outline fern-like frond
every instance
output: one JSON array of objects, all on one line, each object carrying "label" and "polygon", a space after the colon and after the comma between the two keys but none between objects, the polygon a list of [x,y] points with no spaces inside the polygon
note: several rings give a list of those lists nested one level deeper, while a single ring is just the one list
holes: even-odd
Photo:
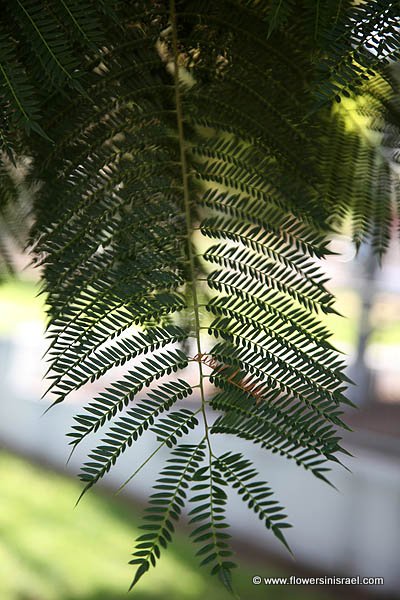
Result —
[{"label": "fern-like frond", "polygon": [[69,435],[74,439],[71,443],[75,445],[91,432],[96,431],[116,414],[129,404],[142,389],[149,386],[154,381],[166,375],[184,368],[188,363],[187,357],[183,352],[176,350],[153,355],[151,359],[144,360],[135,370],[131,371],[121,380],[117,381],[100,393],[98,397],[87,406],[84,414],[75,418],[79,425],[73,426],[73,432]]},{"label": "fern-like frond", "polygon": [[108,472],[115,463],[120,455],[149,428],[157,434],[157,439],[171,448],[174,444],[176,435],[188,432],[187,427],[191,428],[197,424],[192,413],[170,413],[170,419],[174,420],[174,427],[168,427],[162,420],[153,425],[156,417],[169,408],[180,399],[185,398],[193,392],[190,386],[182,380],[177,380],[176,382],[166,383],[148,393],[148,398],[127,411],[110,429],[100,445],[89,454],[90,462],[84,464],[80,478],[87,484],[82,494],[86,491]]},{"label": "fern-like frond", "polygon": [[[380,259],[389,246],[392,235],[392,223],[398,214],[397,203],[397,184],[399,177],[395,163],[395,149],[400,138],[400,124],[395,106],[379,94],[379,86],[368,85],[366,97],[360,101],[352,100],[346,101],[342,109],[336,112],[331,124],[331,144],[320,157],[323,175],[321,189],[326,195],[326,203],[331,206],[330,223],[338,228],[345,218],[350,218],[352,226],[352,236],[357,250],[363,242],[371,244]],[[337,177],[337,168],[340,163],[340,177]]]},{"label": "fern-like frond", "polygon": [[195,472],[192,480],[200,482],[192,485],[191,490],[196,493],[189,500],[197,505],[189,513],[190,519],[189,523],[194,527],[190,535],[195,543],[200,544],[201,548],[197,552],[197,556],[200,556],[200,566],[211,567],[211,575],[217,575],[228,589],[232,592],[231,570],[237,566],[231,561],[232,552],[229,547],[228,539],[232,536],[226,531],[229,527],[225,515],[227,500],[227,495],[225,489],[227,482],[223,475],[218,462],[210,463],[206,466],[202,467]]},{"label": "fern-like frond", "polygon": [[[331,423],[339,420],[337,414],[331,414],[328,420],[323,412],[323,407],[318,415],[308,412],[298,403],[290,404],[290,398],[285,397],[277,402],[275,393],[275,402],[269,410],[257,409],[254,405],[253,393],[259,394],[257,387],[253,384],[251,393],[244,393],[234,385],[223,394],[216,395],[214,407],[227,411],[226,415],[217,419],[212,428],[212,433],[231,434],[258,444],[262,447],[287,458],[292,459],[299,465],[311,471],[315,476],[329,482],[323,474],[329,470],[326,463],[332,460],[340,462],[334,453],[342,450],[338,443],[338,438],[335,434],[335,430]],[[308,427],[312,428],[309,433],[305,432]],[[248,380],[247,387],[252,384]],[[282,404],[287,405],[282,410]],[[320,436],[321,431],[324,435]]]},{"label": "fern-like frond", "polygon": [[167,417],[160,419],[151,427],[151,431],[155,433],[158,441],[160,441],[168,447],[173,447],[177,441],[177,437],[181,437],[183,435],[188,433],[190,429],[194,429],[198,422],[193,411],[186,409],[181,409],[178,411],[173,411],[168,413]]},{"label": "fern-like frond", "polygon": [[66,82],[70,85],[80,90],[82,89],[76,77],[76,72],[79,64],[68,42],[61,36],[60,25],[46,5],[42,6],[34,0],[16,0],[12,8],[12,15],[15,19],[32,52],[36,56],[45,76],[52,85],[60,85]]},{"label": "fern-like frond", "polygon": [[[18,59],[16,55],[16,44],[2,28],[0,28],[0,84],[1,96],[0,109],[2,112],[2,130],[4,122],[7,122],[9,127],[20,128],[28,132],[32,130],[44,136],[44,133],[38,122],[40,118],[39,109],[39,103],[33,86],[29,81],[25,68]],[[10,153],[11,145],[6,144],[4,137],[0,150],[4,150]],[[3,129],[3,135],[6,136],[7,132]]]},{"label": "fern-like frond", "polygon": [[[398,193],[395,164],[400,112],[392,94],[396,86],[388,65],[398,54],[398,34],[394,21],[395,3],[376,0],[359,3],[344,1],[172,0],[168,3],[17,0],[12,10],[8,5],[0,39],[2,140],[5,149],[19,148],[34,158],[34,177],[43,183],[35,199],[31,242],[36,263],[42,267],[48,314],[50,392],[55,405],[88,383],[104,379],[106,387],[84,406],[69,434],[72,447],[104,427],[100,443],[91,452],[80,474],[86,491],[101,480],[122,454],[141,441],[146,430],[155,436],[153,453],[136,470],[128,481],[162,448],[172,448],[172,458],[162,472],[132,561],[137,569],[133,584],[159,559],[161,547],[167,547],[190,486],[195,506],[189,514],[199,558],[230,589],[233,563],[227,542],[226,489],[230,483],[284,545],[286,517],[244,452],[214,455],[213,440],[239,438],[292,460],[326,482],[330,463],[340,463],[343,407],[351,405],[345,396],[344,365],[320,316],[335,312],[333,295],[327,288],[321,261],[330,254],[329,235],[351,213],[356,244],[369,239],[380,254],[388,245],[391,217]],[[15,144],[8,140],[14,127],[19,135]],[[177,445],[187,435],[187,445]],[[331,99],[342,100],[332,108]]]},{"label": "fern-like frond", "polygon": [[[196,474],[195,502],[199,504],[190,514],[201,559],[230,589],[231,553],[225,540],[225,478],[228,466],[213,460],[212,437],[227,432],[293,459],[324,480],[325,466],[341,449],[335,429],[342,426],[340,404],[346,403],[341,363],[317,315],[334,311],[334,297],[325,289],[325,281],[317,261],[329,253],[321,215],[314,144],[318,137],[304,127],[304,117],[312,102],[305,97],[307,75],[298,81],[304,64],[288,61],[284,53],[295,44],[287,37],[281,50],[265,37],[255,4],[231,12],[231,4],[205,2],[200,15],[188,4],[170,4],[171,28],[161,42],[141,14],[142,28],[127,32],[123,43],[104,54],[102,67],[93,74],[90,93],[95,109],[85,100],[57,107],[49,118],[60,146],[46,154],[42,173],[56,173],[38,199],[37,209],[43,226],[35,241],[38,261],[44,265],[50,320],[50,376],[57,403],[79,387],[134,358],[139,360],[122,379],[108,385],[78,416],[70,434],[72,446],[119,415],[86,462],[81,475],[87,490],[105,475],[122,453],[150,428],[161,447],[174,447],[182,435],[197,435],[199,418],[204,424],[207,443],[202,447],[209,464]],[[209,56],[205,36],[223,23],[230,32],[225,67],[208,62],[187,69],[192,82],[184,82],[180,64],[180,44],[198,45],[202,54]],[[208,355],[222,367],[209,378],[220,391],[210,400],[205,395],[206,366],[202,363],[203,330],[224,341],[208,349]],[[140,540],[134,584],[158,557],[159,537]],[[191,362],[198,371],[198,385],[192,386],[185,377],[152,390],[156,379],[185,369]],[[172,408],[195,388],[199,391],[197,408]],[[258,506],[271,525],[275,513],[284,522],[275,504]],[[241,480],[248,464],[235,459],[229,468]],[[269,94],[275,83],[287,98],[278,104]],[[186,313],[187,331],[175,326],[178,312]],[[185,350],[155,351],[168,344],[185,343]],[[202,299],[209,297],[205,307],[215,320],[203,323]],[[144,330],[132,338],[120,335],[133,325]],[[208,425],[208,410],[221,413],[212,427]],[[199,249],[192,243],[195,230],[205,241]],[[271,530],[286,544],[279,526]],[[208,30],[198,27],[205,14]],[[74,129],[63,126],[67,116]],[[251,38],[258,51],[244,41]],[[181,486],[175,479],[170,490]],[[268,493],[263,483],[258,493]],[[56,198],[50,211],[50,198]]]},{"label": "fern-like frond", "polygon": [[17,0],[12,3],[5,1],[0,3],[2,17],[0,29],[0,147],[7,151],[13,160],[29,146],[27,134],[36,134],[50,142],[51,132],[45,130],[42,125],[44,107],[48,108],[47,100],[56,90],[61,91],[64,98],[71,97],[71,94],[87,94],[83,80],[90,72],[93,67],[92,61],[98,60],[102,50],[101,46],[107,27],[105,17],[114,19],[113,2],[106,7],[103,2],[99,3],[55,0],[43,3],[35,0]]},{"label": "fern-like frond", "polygon": [[334,94],[340,102],[340,95],[349,96],[351,92],[357,92],[366,81],[380,73],[384,73],[386,64],[398,60],[400,48],[398,26],[399,4],[397,0],[387,2],[386,0],[370,0],[351,7],[325,37],[327,51],[323,56],[320,64],[321,80],[317,88],[317,96],[331,98]]},{"label": "fern-like frond", "polygon": [[[119,339],[111,349],[105,348],[94,353],[89,351],[83,355],[78,353],[76,347],[69,348],[60,356],[57,352],[57,358],[53,363],[51,368],[56,374],[51,376],[54,380],[50,388],[54,393],[58,393],[61,402],[70,391],[78,389],[89,381],[93,382],[114,367],[123,366],[126,362],[146,353],[151,352],[170,343],[186,340],[186,333],[181,329],[172,325],[168,325],[163,328],[153,328],[130,337]],[[72,380],[67,377],[70,372],[74,374]],[[62,380],[62,388],[57,387]]]},{"label": "fern-like frond", "polygon": [[237,492],[248,506],[264,523],[267,529],[271,529],[275,536],[290,550],[282,530],[292,527],[285,521],[286,515],[281,511],[285,510],[280,506],[278,501],[271,498],[273,492],[267,483],[263,481],[254,481],[259,475],[250,460],[244,458],[240,453],[234,454],[229,451],[215,459],[216,464],[226,478],[228,482]]},{"label": "fern-like frond", "polygon": [[160,556],[160,548],[166,548],[172,539],[172,535],[175,529],[174,522],[178,521],[187,498],[187,490],[194,475],[197,471],[199,464],[205,458],[205,445],[203,439],[197,446],[189,445],[179,445],[172,453],[172,458],[167,460],[167,464],[161,473],[154,488],[155,492],[150,497],[150,503],[145,516],[145,524],[140,527],[146,532],[137,538],[135,550],[130,564],[137,565],[135,576],[131,586],[135,585],[142,575],[149,569],[150,565],[155,566],[157,560]]}]

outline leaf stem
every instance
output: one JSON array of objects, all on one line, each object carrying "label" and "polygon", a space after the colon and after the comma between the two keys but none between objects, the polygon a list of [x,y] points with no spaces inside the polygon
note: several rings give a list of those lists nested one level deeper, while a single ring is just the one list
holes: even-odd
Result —
[{"label": "leaf stem", "polygon": [[[157,446],[157,447],[141,464],[129,478],[124,482],[121,485],[116,491],[114,495],[118,495],[122,490],[144,467],[154,456],[160,450],[164,447],[169,439],[170,439],[171,435],[170,435]],[[189,417],[191,418],[199,413],[202,409],[200,408]],[[78,501],[83,494],[85,490],[84,490],[78,500]]]},{"label": "leaf stem", "polygon": [[[187,236],[188,254],[190,269],[192,294],[195,324],[197,351],[200,356],[202,353],[201,346],[200,321],[199,302],[197,293],[196,278],[193,249],[191,240],[193,231],[200,228],[193,227],[191,216],[190,196],[187,161],[185,146],[185,140],[183,126],[183,114],[180,90],[179,76],[177,28],[176,15],[175,0],[170,0],[170,16],[172,32],[174,71],[175,100],[176,108],[178,135],[181,164],[181,168]],[[203,374],[201,361],[198,362],[199,374],[199,384],[201,400],[201,409],[203,416],[207,445],[211,457],[212,453],[209,435],[209,429],[207,421],[205,406],[206,406],[203,382]]]}]

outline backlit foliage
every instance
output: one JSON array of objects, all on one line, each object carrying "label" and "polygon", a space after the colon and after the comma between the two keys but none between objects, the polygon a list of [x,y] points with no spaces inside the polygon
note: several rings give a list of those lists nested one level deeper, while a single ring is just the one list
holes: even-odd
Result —
[{"label": "backlit foliage", "polygon": [[100,442],[89,455],[80,475],[86,491],[102,478],[125,451],[139,443],[145,431],[153,432],[158,449],[172,449],[156,483],[133,556],[134,584],[158,559],[173,537],[175,524],[186,506],[199,560],[231,590],[232,561],[225,510],[230,485],[284,545],[288,517],[246,455],[230,450],[216,455],[212,440],[221,435],[232,445],[235,436],[291,460],[326,482],[330,464],[345,453],[339,442],[346,385],[343,363],[318,317],[334,311],[334,297],[327,289],[320,260],[329,254],[329,235],[351,214],[355,243],[371,240],[380,255],[387,247],[398,195],[397,145],[399,121],[395,62],[399,54],[398,3],[383,1],[238,0],[104,1],[78,0],[0,0],[0,104],[2,163],[0,174],[0,216],[6,224],[10,203],[18,202],[19,193],[9,173],[20,156],[30,156],[33,162],[28,179],[42,184],[33,201],[30,243],[35,262],[43,267],[43,287],[49,308],[49,374],[54,404],[61,402],[72,392],[124,365],[127,371],[111,380],[78,414],[69,436],[73,449],[86,437],[104,428]]}]

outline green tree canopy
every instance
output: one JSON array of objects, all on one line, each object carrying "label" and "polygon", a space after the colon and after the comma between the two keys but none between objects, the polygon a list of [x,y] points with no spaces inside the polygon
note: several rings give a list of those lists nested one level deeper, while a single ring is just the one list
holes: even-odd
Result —
[{"label": "green tree canopy", "polygon": [[[13,235],[21,185],[15,170],[27,156],[31,164],[23,185],[39,184],[29,214],[16,220],[30,222],[29,245],[35,263],[42,266],[42,289],[47,298],[51,391],[56,405],[87,382],[99,379],[115,366],[129,365],[126,375],[110,384],[84,407],[69,435],[72,446],[112,422],[81,471],[85,491],[105,475],[121,454],[148,429],[172,452],[158,479],[133,557],[135,583],[156,561],[171,539],[175,523],[186,503],[200,561],[230,589],[232,563],[225,511],[229,484],[285,545],[286,514],[248,458],[232,450],[217,456],[213,448],[213,438],[227,433],[289,458],[326,482],[330,463],[346,452],[339,443],[347,380],[341,360],[318,316],[336,310],[318,260],[329,255],[329,235],[351,216],[355,244],[370,240],[380,256],[387,248],[398,199],[398,143],[399,109],[396,63],[399,54],[398,1],[222,0],[120,1],[116,0],[1,0],[0,45],[0,190],[1,228]],[[190,364],[196,371],[195,383],[187,374]],[[205,381],[209,380],[217,390],[209,395]],[[6,247],[0,255],[10,264]]]}]

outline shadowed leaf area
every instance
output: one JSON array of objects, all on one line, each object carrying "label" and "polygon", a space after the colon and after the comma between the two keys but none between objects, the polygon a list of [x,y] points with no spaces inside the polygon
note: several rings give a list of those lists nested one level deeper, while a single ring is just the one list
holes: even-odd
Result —
[{"label": "shadowed leaf area", "polygon": [[[393,63],[399,59],[398,2],[384,0],[315,2],[307,0],[131,0],[45,0],[0,0],[5,16],[0,26],[0,234],[0,273],[12,270],[11,244],[30,248],[34,264],[41,269],[41,291],[47,303],[48,387],[45,396],[53,408],[89,383],[98,383],[100,391],[87,397],[68,434],[72,452],[85,440],[92,444],[79,476],[84,485],[79,499],[109,472],[124,453],[142,443],[147,431],[158,445],[129,478],[128,482],[163,448],[171,450],[157,475],[130,562],[132,587],[154,568],[171,543],[177,522],[186,507],[197,564],[232,591],[233,560],[227,516],[228,490],[232,488],[275,537],[288,547],[284,531],[291,526],[284,499],[274,497],[274,482],[254,467],[248,451],[215,453],[219,440],[244,440],[293,462],[327,484],[332,464],[344,464],[348,453],[340,442],[349,406],[344,358],[332,344],[326,318],[339,314],[322,264],[331,255],[330,238],[348,221],[355,248],[369,242],[379,258],[387,251],[399,202],[399,77]],[[137,593],[160,588],[164,597],[190,597],[195,585],[205,585],[196,568],[185,580],[173,560],[181,560],[178,544],[170,555],[169,576],[177,580],[169,592],[164,569]],[[90,515],[80,529],[92,543],[78,565],[89,582],[92,559],[98,589],[111,561],[104,559],[105,548],[114,546],[96,538],[106,525],[88,527]],[[52,548],[48,564],[55,577],[69,565],[62,548]],[[52,510],[43,511],[43,530],[50,526]],[[29,233],[20,230],[18,224],[27,222]],[[212,595],[208,584],[198,593]],[[24,532],[22,547],[32,538]],[[126,582],[125,569],[117,581]],[[47,547],[42,537],[38,549]]]}]

